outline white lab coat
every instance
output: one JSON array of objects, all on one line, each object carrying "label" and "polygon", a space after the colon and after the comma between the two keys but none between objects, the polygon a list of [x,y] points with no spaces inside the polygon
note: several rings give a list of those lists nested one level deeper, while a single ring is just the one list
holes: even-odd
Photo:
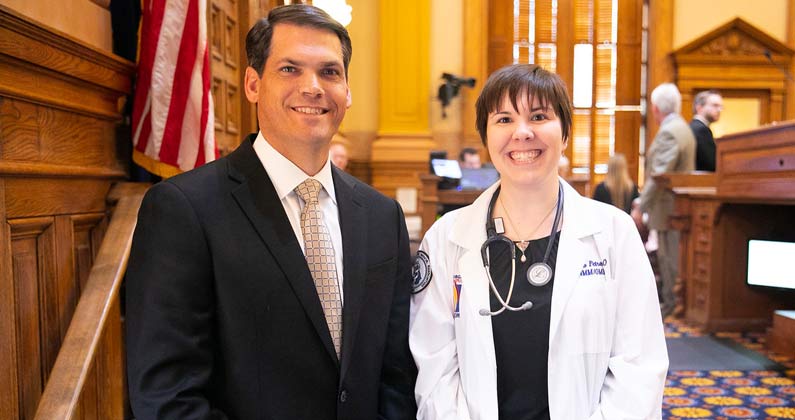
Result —
[{"label": "white lab coat", "polygon": [[[634,223],[629,216],[617,208],[582,197],[564,181],[564,218],[558,247],[551,307],[548,362],[548,394],[551,419],[660,419],[662,398],[668,363],[663,327],[653,273]],[[432,279],[425,289],[413,295],[410,325],[410,347],[419,370],[415,392],[420,420],[498,420],[497,376],[491,317],[479,315],[479,310],[490,306],[489,286],[479,249],[486,239],[485,225],[488,205],[497,184],[487,190],[471,205],[447,214],[434,224],[424,238],[420,248],[429,255]],[[453,317],[453,275],[461,275],[460,317]],[[585,269],[606,259],[604,275]],[[526,281],[525,274],[517,272],[517,281]]]}]

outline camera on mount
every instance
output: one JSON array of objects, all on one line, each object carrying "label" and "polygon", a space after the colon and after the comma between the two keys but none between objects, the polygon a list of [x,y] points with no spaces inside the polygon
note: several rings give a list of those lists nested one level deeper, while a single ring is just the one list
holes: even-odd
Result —
[{"label": "camera on mount", "polygon": [[461,87],[461,86],[474,87],[476,80],[475,78],[469,78],[459,77],[449,73],[443,73],[442,77],[445,81],[439,88],[437,97],[441,103],[442,107],[442,118],[446,118],[445,108],[450,104],[451,100],[457,96]]}]

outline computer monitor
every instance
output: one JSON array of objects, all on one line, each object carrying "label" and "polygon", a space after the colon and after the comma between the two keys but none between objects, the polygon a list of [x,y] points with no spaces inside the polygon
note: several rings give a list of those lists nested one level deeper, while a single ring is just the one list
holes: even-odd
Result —
[{"label": "computer monitor", "polygon": [[459,184],[461,190],[482,190],[486,189],[496,182],[499,178],[499,174],[494,167],[483,166],[483,167],[476,169],[463,168],[461,180]]},{"label": "computer monitor", "polygon": [[432,159],[431,162],[432,169],[434,174],[443,178],[460,179],[462,176],[462,172],[458,161],[449,159]]},{"label": "computer monitor", "polygon": [[747,285],[790,290],[795,290],[795,273],[790,266],[795,260],[795,242],[751,239],[748,244]]},{"label": "computer monitor", "polygon": [[432,150],[429,154],[429,169],[430,173],[434,173],[434,170],[432,165],[432,161],[435,159],[447,159],[447,151],[443,150]]}]

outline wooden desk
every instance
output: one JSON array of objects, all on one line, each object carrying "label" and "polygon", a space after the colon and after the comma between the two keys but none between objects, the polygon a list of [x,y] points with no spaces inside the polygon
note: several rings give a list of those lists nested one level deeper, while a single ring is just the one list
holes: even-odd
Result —
[{"label": "wooden desk", "polygon": [[468,191],[446,190],[438,190],[438,184],[441,178],[435,175],[429,174],[421,174],[420,179],[422,184],[420,212],[422,220],[421,237],[424,237],[425,233],[429,229],[436,219],[439,205],[467,205],[472,203],[482,192],[482,190]]},{"label": "wooden desk", "polygon": [[671,186],[676,195],[675,211],[670,220],[672,227],[681,231],[679,276],[684,287],[684,315],[687,320],[709,332],[761,330],[770,325],[775,310],[795,308],[795,292],[789,292],[752,288],[746,285],[747,255],[747,240],[771,238],[795,241],[795,135],[795,123],[787,123],[722,137],[717,143],[718,153],[714,188],[704,185],[697,187],[677,187],[673,178]]},{"label": "wooden desk", "polygon": [[[683,273],[689,272],[686,267],[690,260],[688,256],[693,254],[688,246],[689,225],[690,221],[688,217],[691,213],[690,206],[677,211],[669,217],[669,225],[672,229],[680,231],[680,242],[679,273],[675,281],[674,290],[675,301],[673,315],[677,317],[683,316],[685,311],[685,296],[686,284]],[[715,195],[716,174],[709,172],[691,172],[689,173],[665,173],[653,176],[655,182],[659,187],[671,190],[678,193]]]}]

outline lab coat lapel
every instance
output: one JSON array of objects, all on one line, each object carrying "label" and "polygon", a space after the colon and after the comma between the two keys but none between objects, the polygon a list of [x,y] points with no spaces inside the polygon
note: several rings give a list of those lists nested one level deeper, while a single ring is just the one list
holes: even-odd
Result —
[{"label": "lab coat lapel", "polygon": [[[491,317],[479,315],[479,310],[490,307],[489,283],[482,261],[480,250],[487,237],[485,226],[489,202],[499,182],[480,195],[472,205],[463,209],[455,222],[450,239],[455,244],[461,248],[461,252],[457,259],[458,274],[462,274],[462,283],[460,303],[461,320],[469,338],[467,342],[467,349],[483,356],[483,363],[481,367],[484,371],[496,372],[496,357],[492,339],[493,335]],[[496,388],[496,376],[492,383],[482,381],[476,385],[481,389],[492,387]],[[449,281],[452,288],[452,279],[443,279]]]},{"label": "lab coat lapel", "polygon": [[551,345],[560,325],[568,301],[577,284],[582,262],[587,260],[592,254],[592,250],[584,240],[601,230],[597,220],[594,220],[593,213],[588,211],[590,207],[586,201],[570,186],[564,182],[564,219],[559,243],[555,268],[555,276],[551,307],[549,341]]}]

